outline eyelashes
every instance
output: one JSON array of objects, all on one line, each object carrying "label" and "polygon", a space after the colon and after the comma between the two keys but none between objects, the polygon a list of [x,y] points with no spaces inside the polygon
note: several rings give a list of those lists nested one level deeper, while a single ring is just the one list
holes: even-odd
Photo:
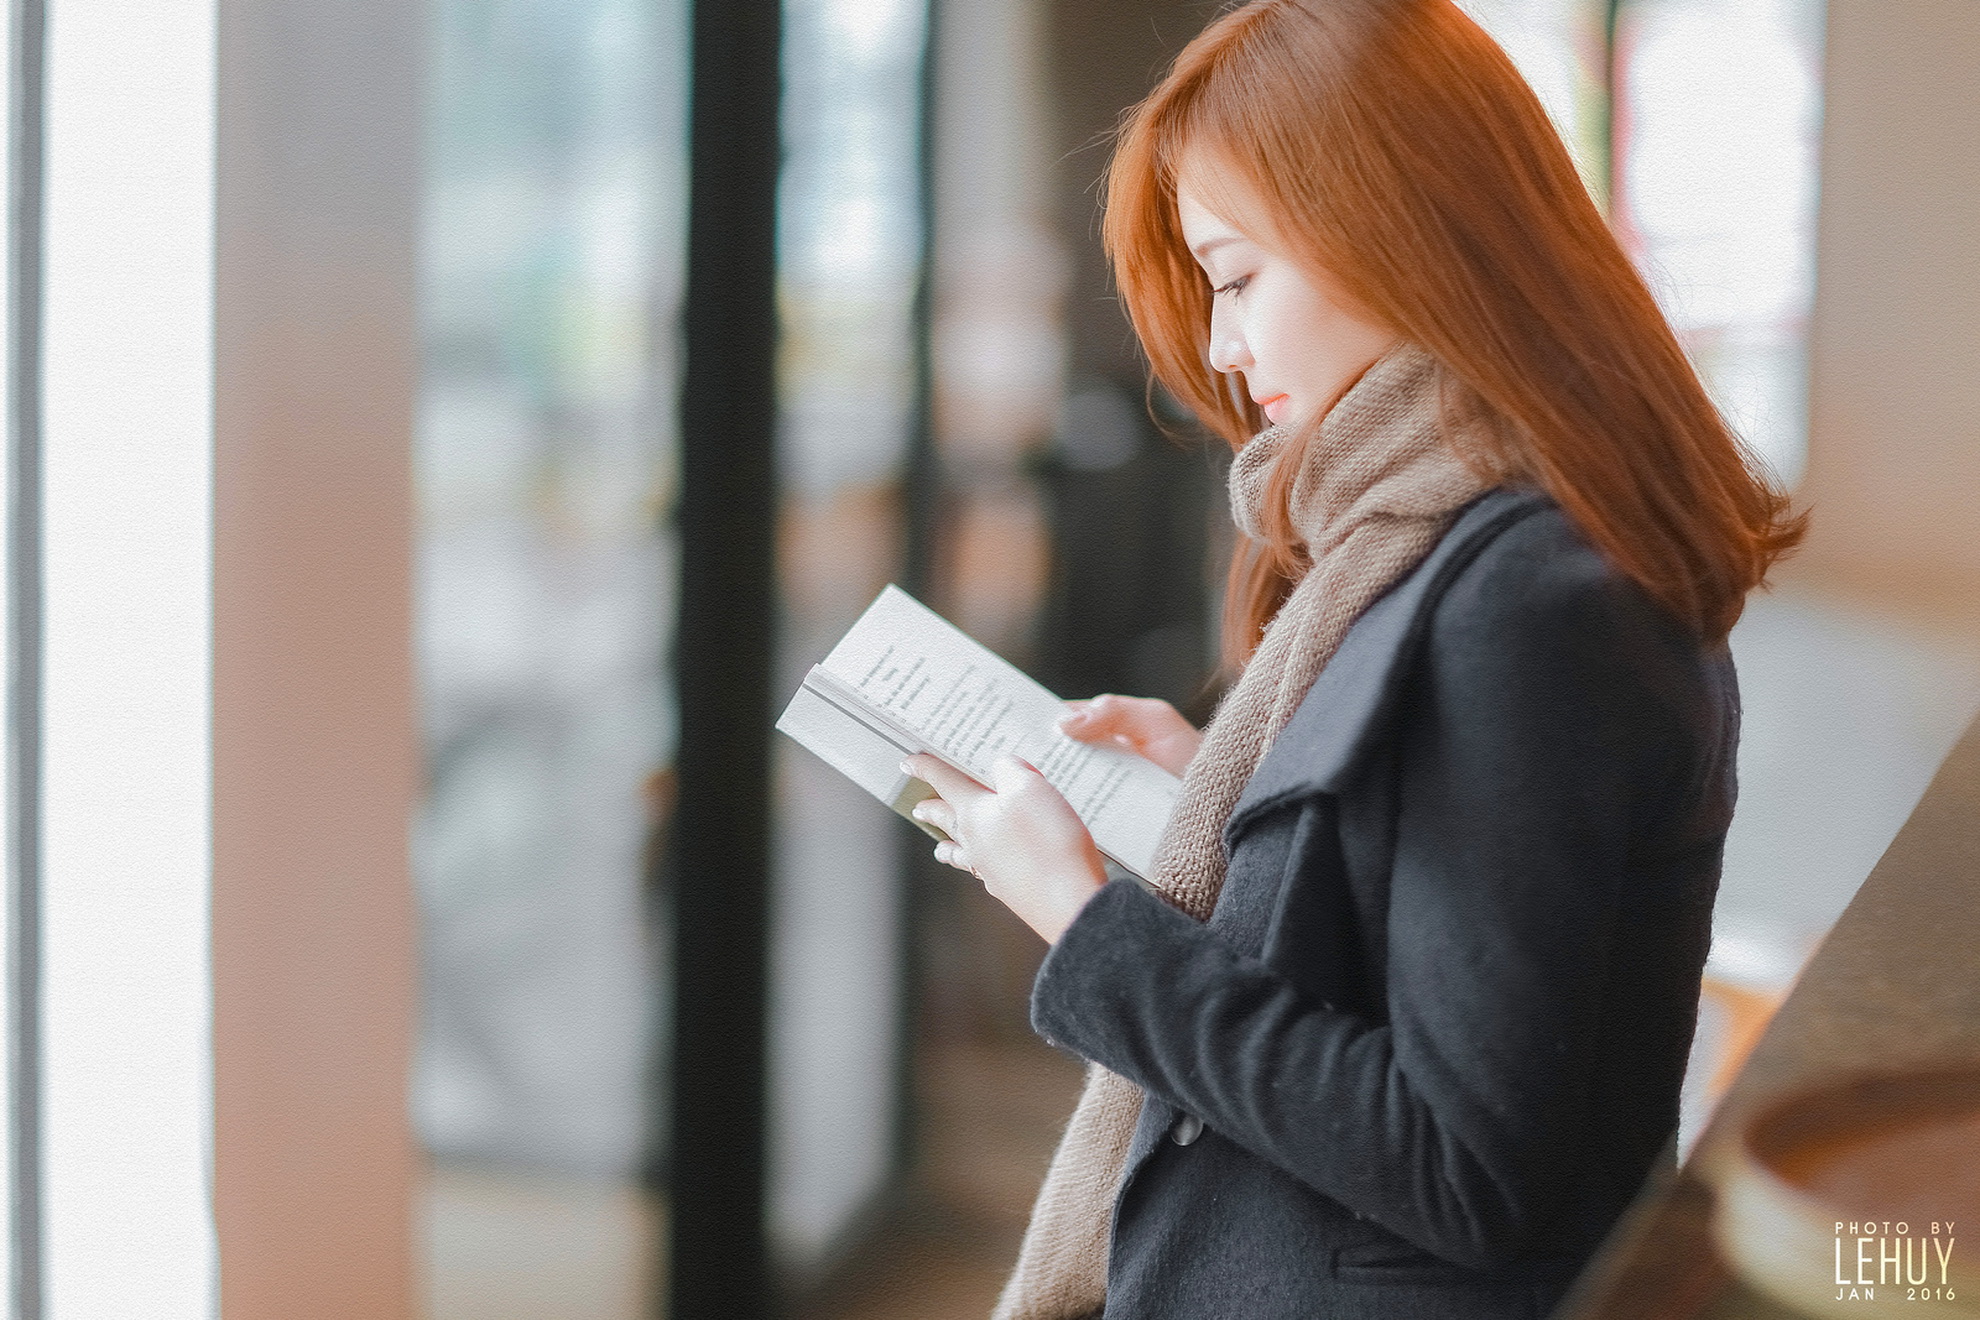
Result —
[{"label": "eyelashes", "polygon": [[1249,276],[1242,276],[1212,290],[1213,297],[1227,293],[1240,293],[1249,281]]}]

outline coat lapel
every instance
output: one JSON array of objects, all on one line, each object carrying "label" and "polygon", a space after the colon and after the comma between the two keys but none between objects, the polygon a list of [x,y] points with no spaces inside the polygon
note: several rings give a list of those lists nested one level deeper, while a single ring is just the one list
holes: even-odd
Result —
[{"label": "coat lapel", "polygon": [[[1386,718],[1428,618],[1443,589],[1499,530],[1549,505],[1535,492],[1500,488],[1469,505],[1421,564],[1366,610],[1354,624],[1246,786],[1224,830],[1226,853],[1248,820],[1280,804],[1320,792],[1338,792]],[[1181,1111],[1148,1094],[1123,1167],[1123,1191],[1166,1135]]]},{"label": "coat lapel", "polygon": [[1248,820],[1280,804],[1319,792],[1337,792],[1355,767],[1372,734],[1382,726],[1434,606],[1445,586],[1498,531],[1547,506],[1544,497],[1533,491],[1498,488],[1469,505],[1425,559],[1357,618],[1246,786],[1224,828],[1225,851]]}]

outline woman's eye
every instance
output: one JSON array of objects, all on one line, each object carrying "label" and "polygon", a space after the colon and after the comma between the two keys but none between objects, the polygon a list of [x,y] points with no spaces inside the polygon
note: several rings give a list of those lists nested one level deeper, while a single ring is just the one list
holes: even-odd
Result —
[{"label": "woman's eye", "polygon": [[1213,296],[1241,292],[1248,282],[1249,276],[1237,278],[1221,286],[1213,288]]}]

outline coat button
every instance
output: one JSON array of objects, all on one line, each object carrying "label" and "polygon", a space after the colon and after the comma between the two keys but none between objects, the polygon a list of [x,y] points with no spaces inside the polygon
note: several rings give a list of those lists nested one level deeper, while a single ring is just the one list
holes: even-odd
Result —
[{"label": "coat button", "polygon": [[1185,1147],[1196,1141],[1204,1129],[1204,1125],[1201,1119],[1189,1114],[1185,1114],[1176,1121],[1172,1128],[1170,1136],[1174,1144]]}]

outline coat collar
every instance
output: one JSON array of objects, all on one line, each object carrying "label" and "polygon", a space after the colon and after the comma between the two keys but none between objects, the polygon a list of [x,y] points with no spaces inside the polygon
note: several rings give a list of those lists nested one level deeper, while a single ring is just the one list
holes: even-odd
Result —
[{"label": "coat collar", "polygon": [[1527,489],[1497,488],[1469,504],[1423,561],[1357,618],[1247,784],[1224,828],[1225,849],[1246,820],[1281,803],[1318,793],[1336,793],[1349,778],[1372,734],[1381,727],[1423,634],[1432,609],[1451,580],[1505,527],[1550,506],[1545,496]]}]

